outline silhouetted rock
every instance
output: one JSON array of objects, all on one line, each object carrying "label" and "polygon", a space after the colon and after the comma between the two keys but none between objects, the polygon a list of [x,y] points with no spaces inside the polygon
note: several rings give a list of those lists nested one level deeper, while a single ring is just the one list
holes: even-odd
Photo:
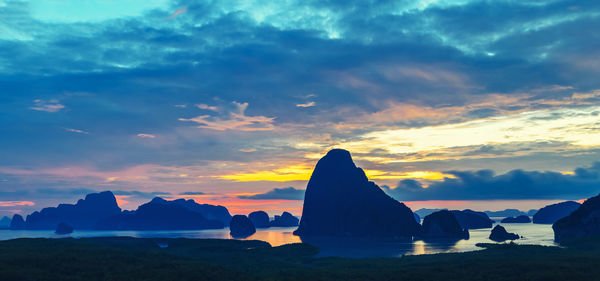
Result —
[{"label": "silhouetted rock", "polygon": [[287,212],[283,212],[281,216],[275,216],[274,220],[270,222],[270,226],[275,227],[291,227],[298,226],[299,222],[299,219],[292,215],[291,213]]},{"label": "silhouetted rock", "polygon": [[178,199],[171,201],[172,203],[186,208],[190,210],[201,214],[205,218],[209,220],[216,220],[222,222],[225,226],[229,225],[232,217],[226,207],[218,205],[202,204],[197,203],[193,200]]},{"label": "silhouetted rock", "polygon": [[461,227],[453,213],[447,210],[440,210],[442,211],[435,212],[427,216],[423,220],[421,238],[428,239],[434,238],[435,239],[439,238],[450,239],[469,239],[469,234],[468,230]]},{"label": "silhouetted rock", "polygon": [[462,211],[456,210],[450,211],[453,213],[461,227],[465,229],[472,229],[491,228],[494,222],[488,217],[486,213],[475,211],[468,209]]},{"label": "silhouetted rock", "polygon": [[99,193],[95,193],[86,195],[85,199],[81,199],[75,204],[61,204],[56,207],[45,208],[38,212],[37,211],[27,216],[25,223],[24,228],[29,229],[43,229],[52,230],[61,222],[67,223],[77,229],[92,229],[95,224],[99,221],[121,213],[121,211],[112,192],[107,191]]},{"label": "silhouetted rock", "polygon": [[496,225],[492,230],[489,239],[498,242],[502,242],[508,240],[515,240],[520,238],[518,234],[512,233],[508,233],[504,227],[500,225]]},{"label": "silhouetted rock", "polygon": [[256,211],[249,214],[248,217],[256,228],[268,228],[270,225],[270,219],[267,213],[263,211]]},{"label": "silhouetted rock", "polygon": [[415,211],[413,212],[418,215],[422,218],[423,218],[428,215],[435,212],[443,210],[448,210],[446,209],[434,209],[422,208]]},{"label": "silhouetted rock", "polygon": [[348,151],[334,148],[318,161],[306,189],[302,215],[298,229],[293,234],[303,236],[364,236],[387,237],[411,237],[419,233],[420,225],[415,221],[412,211],[402,203],[395,200],[388,195],[376,185],[368,180],[363,170],[359,168],[354,164]]},{"label": "silhouetted rock", "polygon": [[501,223],[531,223],[531,219],[526,215],[519,215],[521,216],[513,217],[508,217],[501,220]]},{"label": "silhouetted rock", "polygon": [[600,237],[600,195],[588,199],[576,210],[566,217],[560,219],[553,224],[553,228],[556,241],[562,243],[568,240],[587,237]]},{"label": "silhouetted rock", "polygon": [[490,217],[516,217],[522,215],[526,215],[524,212],[517,209],[504,209],[506,210],[496,211],[483,211]]},{"label": "silhouetted rock", "polygon": [[193,211],[181,205],[181,202],[169,201],[156,197],[151,201],[138,207],[137,211],[129,212],[125,212],[100,221],[95,227],[95,229],[104,230],[188,230],[211,229],[220,229],[224,227],[223,223],[217,220],[208,220],[201,214]]},{"label": "silhouetted rock", "polygon": [[1,220],[0,218],[0,228],[6,228],[10,227],[11,221],[12,220],[8,217],[4,216],[4,218],[3,216]]},{"label": "silhouetted rock", "polygon": [[21,229],[25,228],[25,222],[22,216],[18,214],[14,214],[12,219],[11,221],[10,228],[13,229]]},{"label": "silhouetted rock", "polygon": [[56,228],[55,233],[61,235],[69,234],[73,232],[73,227],[65,223],[62,223],[62,222],[58,224]]},{"label": "silhouetted rock", "polygon": [[256,231],[255,227],[252,223],[249,218],[243,215],[234,215],[230,223],[230,235],[235,238],[244,238],[249,236],[255,233]]},{"label": "silhouetted rock", "polygon": [[569,215],[580,207],[580,203],[572,201],[566,201],[560,203],[549,205],[542,208],[533,216],[533,223],[540,224],[552,224],[560,219]]},{"label": "silhouetted rock", "polygon": [[415,219],[416,222],[420,224],[421,220],[420,216],[416,213],[413,213],[413,215]]}]

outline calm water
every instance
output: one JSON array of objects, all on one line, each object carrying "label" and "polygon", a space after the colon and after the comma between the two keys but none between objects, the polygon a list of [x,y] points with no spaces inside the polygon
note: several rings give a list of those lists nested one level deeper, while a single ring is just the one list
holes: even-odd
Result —
[{"label": "calm water", "polygon": [[[484,229],[470,230],[470,240],[425,242],[421,241],[408,242],[398,241],[363,239],[331,238],[314,238],[303,242],[299,237],[292,234],[294,228],[278,228],[260,229],[253,235],[245,239],[265,241],[276,247],[284,244],[305,242],[319,247],[321,251],[319,256],[364,257],[396,257],[404,255],[412,255],[457,252],[480,250],[481,248],[474,246],[478,243],[493,243],[488,239],[491,229]],[[72,238],[126,236],[140,238],[208,238],[233,239],[229,234],[229,229],[219,230],[181,231],[77,231],[69,235],[57,235],[50,231],[36,231],[0,230],[0,240],[6,240],[18,238],[55,238],[74,237]],[[551,225],[530,224],[502,224],[509,232],[513,232],[525,237],[514,242],[520,244],[527,244],[555,246]]]}]

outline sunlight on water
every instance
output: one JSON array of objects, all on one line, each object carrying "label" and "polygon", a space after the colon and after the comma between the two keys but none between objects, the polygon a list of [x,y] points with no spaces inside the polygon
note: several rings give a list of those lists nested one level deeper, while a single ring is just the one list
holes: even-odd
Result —
[{"label": "sunlight on water", "polygon": [[[470,230],[470,240],[448,241],[393,241],[380,239],[350,238],[301,238],[292,234],[296,227],[276,227],[265,229],[258,229],[256,233],[243,240],[260,240],[268,242],[273,246],[278,246],[293,243],[306,243],[314,245],[320,248],[319,256],[368,257],[398,257],[404,255],[416,255],[481,250],[476,243],[493,243],[488,237],[492,229],[482,229]],[[5,240],[19,238],[60,238],[71,237],[75,238],[94,237],[103,237],[126,236],[140,238],[179,238],[202,239],[210,238],[223,239],[233,239],[229,234],[229,228],[216,230],[176,231],[77,231],[70,235],[56,235],[53,231],[13,230],[0,230],[0,240]],[[551,225],[529,224],[502,224],[508,231],[516,233],[524,237],[523,239],[515,240],[515,243],[551,246],[555,246]]]}]

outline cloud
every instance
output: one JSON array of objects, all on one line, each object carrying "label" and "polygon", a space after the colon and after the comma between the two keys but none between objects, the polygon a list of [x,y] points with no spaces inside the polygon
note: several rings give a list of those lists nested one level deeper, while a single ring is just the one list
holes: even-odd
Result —
[{"label": "cloud", "polygon": [[183,6],[178,9],[172,14],[167,18],[167,20],[171,20],[178,16],[179,15],[180,15],[186,12],[187,10],[187,6]]},{"label": "cloud", "polygon": [[293,187],[287,187],[285,188],[275,188],[271,190],[266,192],[253,195],[243,195],[237,197],[241,199],[266,200],[304,200],[304,194],[305,190],[300,190]]},{"label": "cloud", "polygon": [[187,119],[183,118],[179,118],[180,121],[193,122],[200,124],[197,128],[202,128],[220,131],[230,130],[251,131],[268,131],[274,129],[274,118],[262,116],[248,116],[244,114],[248,106],[248,103],[244,103],[232,102],[236,109],[229,113],[229,118],[225,119],[208,115],[203,115],[193,118]]},{"label": "cloud", "polygon": [[136,135],[139,137],[144,138],[149,138],[154,139],[156,136],[152,134],[149,134],[141,133]]},{"label": "cloud", "polygon": [[239,149],[240,152],[249,153],[254,152],[257,150],[255,149]]},{"label": "cloud", "polygon": [[183,192],[179,193],[179,195],[205,195],[205,193],[201,192]]},{"label": "cloud", "polygon": [[218,111],[219,109],[218,107],[214,106],[210,106],[206,104],[197,104],[196,107],[200,109],[215,111]]},{"label": "cloud", "polygon": [[296,104],[296,107],[304,108],[311,107],[315,106],[317,104],[313,101],[310,102],[301,104]]},{"label": "cloud", "polygon": [[85,135],[89,134],[89,132],[77,129],[69,128],[65,128],[66,131],[80,134],[87,134]]},{"label": "cloud", "polygon": [[139,198],[146,199],[153,198],[159,196],[167,196],[172,194],[169,192],[158,191],[152,192],[139,191],[135,190],[129,191],[120,190],[116,190],[112,192],[117,196],[128,196],[128,198]]},{"label": "cloud", "polygon": [[504,174],[496,175],[490,170],[468,171],[447,171],[455,178],[446,178],[440,182],[435,182],[426,187],[414,180],[401,180],[396,188],[387,190],[387,192],[397,199],[405,201],[446,200],[513,200],[536,199],[563,199],[576,200],[589,197],[600,193],[600,162],[596,162],[591,168],[578,168],[572,173],[545,172],[533,171],[513,170]]},{"label": "cloud", "polygon": [[30,109],[38,111],[50,112],[54,113],[59,111],[65,108],[66,107],[58,102],[60,101],[56,100],[44,101],[45,100],[35,99],[37,100],[33,100],[34,104]]},{"label": "cloud", "polygon": [[34,206],[35,204],[34,202],[28,201],[0,201],[0,207],[8,207],[27,206]]}]

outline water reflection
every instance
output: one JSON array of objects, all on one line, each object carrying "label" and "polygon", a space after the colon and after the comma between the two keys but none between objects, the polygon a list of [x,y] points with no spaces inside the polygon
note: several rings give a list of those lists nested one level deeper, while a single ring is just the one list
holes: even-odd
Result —
[{"label": "water reflection", "polygon": [[[301,238],[292,234],[296,227],[276,227],[265,229],[260,229],[253,235],[243,239],[248,240],[260,240],[268,242],[273,246],[279,246],[285,244],[302,242],[315,245],[321,249],[319,256],[366,257],[395,257],[405,255],[413,255],[473,251],[482,249],[474,245],[478,243],[494,243],[488,239],[491,229],[484,229],[470,230],[470,239],[454,241],[421,241],[404,241],[373,239],[343,239],[337,238],[321,239]],[[140,238],[182,238],[203,239],[207,238],[232,239],[227,228],[218,230],[174,231],[76,231],[69,235],[57,235],[51,230],[42,231],[22,230],[0,230],[0,240],[5,240],[19,238],[58,238],[71,237],[75,238],[92,237],[107,237],[124,236]],[[502,224],[508,231],[516,233],[525,238],[514,241],[519,244],[530,244],[551,246],[556,245],[553,240],[553,233],[551,225],[543,225],[531,224]]]}]

